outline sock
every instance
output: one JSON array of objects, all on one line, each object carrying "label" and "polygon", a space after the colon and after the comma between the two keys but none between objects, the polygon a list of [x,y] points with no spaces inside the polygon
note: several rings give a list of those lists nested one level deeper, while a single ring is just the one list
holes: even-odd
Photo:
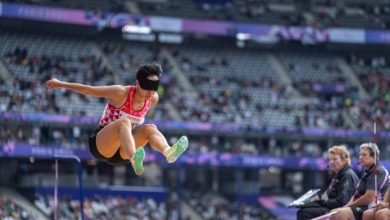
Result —
[{"label": "sock", "polygon": [[132,157],[131,156],[130,161],[134,163],[135,152]]},{"label": "sock", "polygon": [[163,151],[163,154],[166,158],[168,155],[168,153],[171,147],[167,146]]}]

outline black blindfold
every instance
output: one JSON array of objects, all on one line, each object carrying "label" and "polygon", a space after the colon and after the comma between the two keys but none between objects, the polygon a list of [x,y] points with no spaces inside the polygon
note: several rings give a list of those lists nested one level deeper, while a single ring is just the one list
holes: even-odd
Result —
[{"label": "black blindfold", "polygon": [[152,90],[157,91],[158,89],[159,84],[159,80],[152,80],[142,77],[139,78],[141,79],[138,79],[139,84],[142,89],[147,90]]}]

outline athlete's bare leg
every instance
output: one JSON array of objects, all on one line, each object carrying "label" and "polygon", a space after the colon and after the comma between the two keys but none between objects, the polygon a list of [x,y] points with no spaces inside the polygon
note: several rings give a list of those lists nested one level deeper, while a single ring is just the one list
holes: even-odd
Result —
[{"label": "athlete's bare leg", "polygon": [[144,124],[139,127],[134,131],[133,135],[135,142],[135,146],[139,147],[143,147],[144,146],[148,143],[150,144],[152,148],[162,153],[164,152],[164,150],[170,147],[166,139],[163,135],[157,128],[154,124]]},{"label": "athlete's bare leg", "polygon": [[[157,128],[154,124],[144,124],[134,130],[133,136],[135,141],[135,145],[137,148],[145,146],[148,142],[152,147],[152,148],[160,152],[166,156],[168,162],[171,163],[175,162],[178,157],[187,149],[188,145],[188,139],[184,136],[179,139],[177,143],[170,147],[166,139],[163,135]],[[125,156],[125,152],[121,151],[121,156]]]},{"label": "athlete's bare leg", "polygon": [[112,157],[117,151],[121,147],[127,155],[126,159],[127,158],[132,158],[136,150],[134,140],[131,129],[131,122],[125,118],[121,118],[109,124],[99,131],[96,137],[96,143],[99,153],[108,158]]},{"label": "athlete's bare leg", "polygon": [[132,134],[132,128],[130,120],[125,118],[121,118],[109,124],[99,131],[96,137],[96,141],[97,149],[104,157],[111,158],[120,148],[120,153],[123,159],[130,159],[134,170],[137,175],[141,175],[143,172],[143,162],[145,155],[143,148],[136,150],[134,138]]}]

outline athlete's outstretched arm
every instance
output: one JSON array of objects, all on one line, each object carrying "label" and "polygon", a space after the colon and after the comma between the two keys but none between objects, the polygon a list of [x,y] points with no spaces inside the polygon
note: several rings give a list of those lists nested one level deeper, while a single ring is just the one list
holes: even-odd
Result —
[{"label": "athlete's outstretched arm", "polygon": [[47,88],[50,90],[61,88],[63,88],[68,89],[81,94],[83,95],[90,96],[103,97],[116,100],[115,99],[118,97],[122,97],[121,96],[126,93],[126,87],[124,86],[119,85],[101,86],[93,86],[76,83],[71,83],[63,81],[61,81],[55,78],[48,80],[46,83]]}]

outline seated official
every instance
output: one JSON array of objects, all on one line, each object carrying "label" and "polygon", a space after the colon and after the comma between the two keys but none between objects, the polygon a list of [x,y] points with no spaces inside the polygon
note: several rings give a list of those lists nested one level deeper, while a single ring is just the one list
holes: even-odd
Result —
[{"label": "seated official", "polygon": [[329,185],[325,189],[321,190],[317,199],[307,204],[297,212],[297,219],[302,220],[311,219],[322,215],[328,213],[332,209],[344,206],[350,199],[355,191],[355,187],[358,181],[358,177],[357,176],[350,166],[351,162],[348,150],[343,146],[333,146],[328,150],[329,160],[329,170],[333,176],[333,177]]},{"label": "seated official", "polygon": [[390,187],[389,187],[385,195],[383,202],[381,202],[375,207],[364,212],[363,215],[363,220],[390,220],[390,211],[389,207],[390,199]]},{"label": "seated official", "polygon": [[[378,164],[380,152],[377,145],[372,143],[365,143],[360,146],[359,161],[360,165],[364,167],[365,171],[363,175],[359,181],[355,194],[351,201],[342,208],[336,209],[337,213],[330,219],[335,220],[361,220],[364,212],[369,208],[375,206],[375,200],[376,194],[375,189],[376,187],[378,195],[383,196],[387,190],[390,184],[388,176],[388,172],[382,165]],[[377,183],[375,187],[375,163],[377,163]]]}]

